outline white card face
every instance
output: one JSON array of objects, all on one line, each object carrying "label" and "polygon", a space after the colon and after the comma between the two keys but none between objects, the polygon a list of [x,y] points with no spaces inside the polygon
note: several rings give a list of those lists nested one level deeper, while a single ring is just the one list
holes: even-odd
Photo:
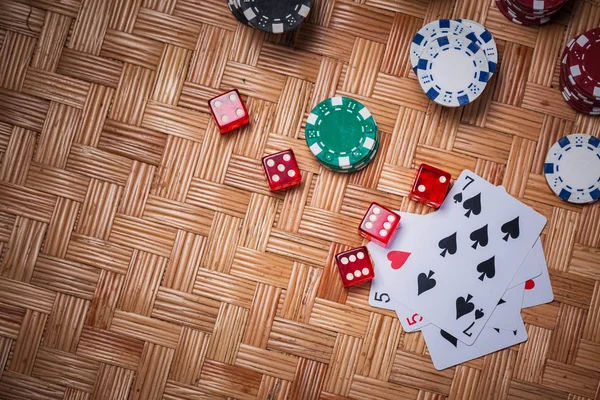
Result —
[{"label": "white card face", "polygon": [[394,299],[466,344],[472,344],[481,331],[541,232],[546,222],[545,217],[470,171],[465,170],[456,182],[439,211],[433,214],[425,221],[419,221],[421,246],[414,250],[401,269],[392,269],[392,283],[395,289]]},{"label": "white card face", "polygon": [[474,343],[470,346],[466,345],[452,336],[444,332],[443,336],[441,329],[431,323],[421,329],[434,365],[437,370],[442,370],[467,361],[489,354],[525,341],[528,337],[522,319],[519,319],[517,330],[497,330],[493,328],[485,328]]},{"label": "white card face", "polygon": [[517,329],[521,318],[520,313],[523,300],[524,290],[524,284],[520,284],[507,290],[502,296],[502,297],[486,324],[486,327],[507,330],[513,330]]},{"label": "white card face", "polygon": [[[494,310],[490,318],[486,323],[486,327],[496,328],[506,330],[513,330],[517,329],[520,318],[520,312],[522,307],[525,288],[525,282],[537,276],[541,275],[542,268],[539,262],[539,251],[541,251],[541,242],[539,238],[529,252],[523,263],[509,286],[510,287],[503,295],[497,306]],[[527,285],[531,286],[531,282]]]},{"label": "white card face", "polygon": [[[525,289],[525,282],[532,279],[541,274],[542,268],[539,261],[539,251],[543,251],[541,248],[541,242],[538,238],[534,247],[529,253],[511,284],[510,288],[505,292],[486,324],[486,328],[495,328],[503,330],[514,330],[518,328]],[[430,323],[418,314],[396,301],[390,303],[397,305],[391,309],[395,310],[406,332],[412,332],[418,330]],[[533,281],[528,283],[528,288],[535,284]],[[538,293],[544,293],[543,289]]]},{"label": "white card face", "polygon": [[427,220],[428,215],[423,215],[399,212],[401,217],[400,226],[386,249],[372,242],[367,245],[373,264],[375,275],[371,283],[369,298],[369,305],[386,309],[395,310],[405,331],[410,333],[429,323],[418,314],[399,303],[395,301],[395,291],[392,279],[394,269],[402,268],[403,264],[420,244],[419,228],[421,223]]},{"label": "white card face", "polygon": [[528,281],[524,284],[525,288],[522,306],[522,308],[526,308],[547,303],[552,302],[554,298],[547,266],[543,249],[540,241],[534,248],[534,250],[542,271],[541,275],[538,276],[533,279]]},{"label": "white card face", "polygon": [[[538,251],[541,250],[541,242],[539,238],[538,239],[528,254],[525,260],[519,269],[517,273],[511,282],[509,286],[511,288],[523,284],[527,281],[541,275],[542,271],[542,267],[538,259]],[[539,249],[536,249],[536,246],[539,246]]]}]

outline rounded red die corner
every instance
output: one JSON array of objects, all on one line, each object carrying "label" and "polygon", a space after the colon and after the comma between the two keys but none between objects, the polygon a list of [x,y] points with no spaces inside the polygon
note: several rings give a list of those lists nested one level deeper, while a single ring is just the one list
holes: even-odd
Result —
[{"label": "rounded red die corner", "polygon": [[302,179],[300,170],[297,163],[293,149],[288,149],[283,151],[265,156],[262,159],[263,168],[271,191],[279,191],[300,184]]},{"label": "rounded red die corner", "polygon": [[369,252],[365,246],[363,246],[339,253],[335,257],[336,263],[344,286],[347,287],[355,286],[370,281],[374,278],[374,270],[372,261]]},{"label": "rounded red die corner", "polygon": [[249,114],[238,90],[236,88],[209,99],[208,102],[208,106],[219,129],[221,134],[227,133],[249,123]]},{"label": "rounded red die corner", "polygon": [[401,216],[395,212],[375,202],[372,202],[366,212],[359,226],[359,231],[360,235],[377,244],[383,247],[387,247],[400,224]]}]

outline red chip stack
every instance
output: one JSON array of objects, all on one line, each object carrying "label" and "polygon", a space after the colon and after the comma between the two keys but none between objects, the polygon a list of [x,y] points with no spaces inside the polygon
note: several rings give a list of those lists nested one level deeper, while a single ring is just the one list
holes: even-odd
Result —
[{"label": "red chip stack", "polygon": [[595,28],[573,38],[569,42],[563,51],[561,58],[560,81],[560,89],[567,103],[576,110],[581,113],[592,115],[600,115],[600,28]]},{"label": "red chip stack", "polygon": [[550,21],[552,15],[558,12],[563,5],[568,1],[566,0],[495,0],[498,8],[506,18],[518,24],[525,25],[541,25]]}]

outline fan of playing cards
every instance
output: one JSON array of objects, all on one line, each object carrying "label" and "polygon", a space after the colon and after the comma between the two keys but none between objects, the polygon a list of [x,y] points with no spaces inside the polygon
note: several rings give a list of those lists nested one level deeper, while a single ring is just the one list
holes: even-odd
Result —
[{"label": "fan of playing cards", "polygon": [[495,186],[470,171],[465,170],[457,180],[438,211],[427,215],[419,215],[400,212],[402,225],[386,249],[370,242],[368,248],[374,262],[375,276],[372,282],[369,301],[372,306],[395,310],[406,332],[422,331],[435,368],[439,370],[521,343],[528,338],[520,313],[520,309],[553,301],[553,295],[542,246],[539,237],[546,222],[545,217],[508,194],[504,188]]}]

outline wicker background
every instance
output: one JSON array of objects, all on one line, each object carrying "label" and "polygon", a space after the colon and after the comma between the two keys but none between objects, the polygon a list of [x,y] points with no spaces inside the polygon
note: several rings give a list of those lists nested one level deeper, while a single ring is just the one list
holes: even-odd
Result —
[{"label": "wicker background", "polygon": [[[538,30],[509,23],[490,0],[316,0],[309,19],[297,32],[274,37],[238,24],[222,0],[0,0],[0,399],[348,399],[591,399],[600,397],[600,202],[583,208],[562,202],[551,193],[541,172],[548,147],[564,134],[583,132],[600,135],[600,119],[577,115],[562,99],[558,89],[558,55],[568,38],[600,24],[600,2],[576,0],[552,23]],[[395,209],[424,213],[430,211],[405,198],[420,162],[429,162],[457,175],[467,167],[507,190],[549,218],[543,236],[556,302],[523,311],[530,338],[525,344],[440,372],[434,370],[420,333],[404,334],[394,314],[367,306],[369,285],[344,290],[332,259],[335,253],[363,243],[355,229],[369,201],[376,200]],[[484,23],[495,36],[501,55],[501,66],[479,101],[458,110],[430,104],[408,66],[409,39],[426,22],[440,18],[469,18]],[[332,173],[316,163],[304,143],[303,122],[313,104],[335,94],[347,94],[367,104],[382,131],[382,149],[370,168],[350,176]],[[252,117],[250,126],[221,137],[207,110],[206,100],[230,87],[240,88]],[[290,147],[294,148],[304,175],[302,186],[280,194],[269,193],[260,163],[262,155]]]}]

